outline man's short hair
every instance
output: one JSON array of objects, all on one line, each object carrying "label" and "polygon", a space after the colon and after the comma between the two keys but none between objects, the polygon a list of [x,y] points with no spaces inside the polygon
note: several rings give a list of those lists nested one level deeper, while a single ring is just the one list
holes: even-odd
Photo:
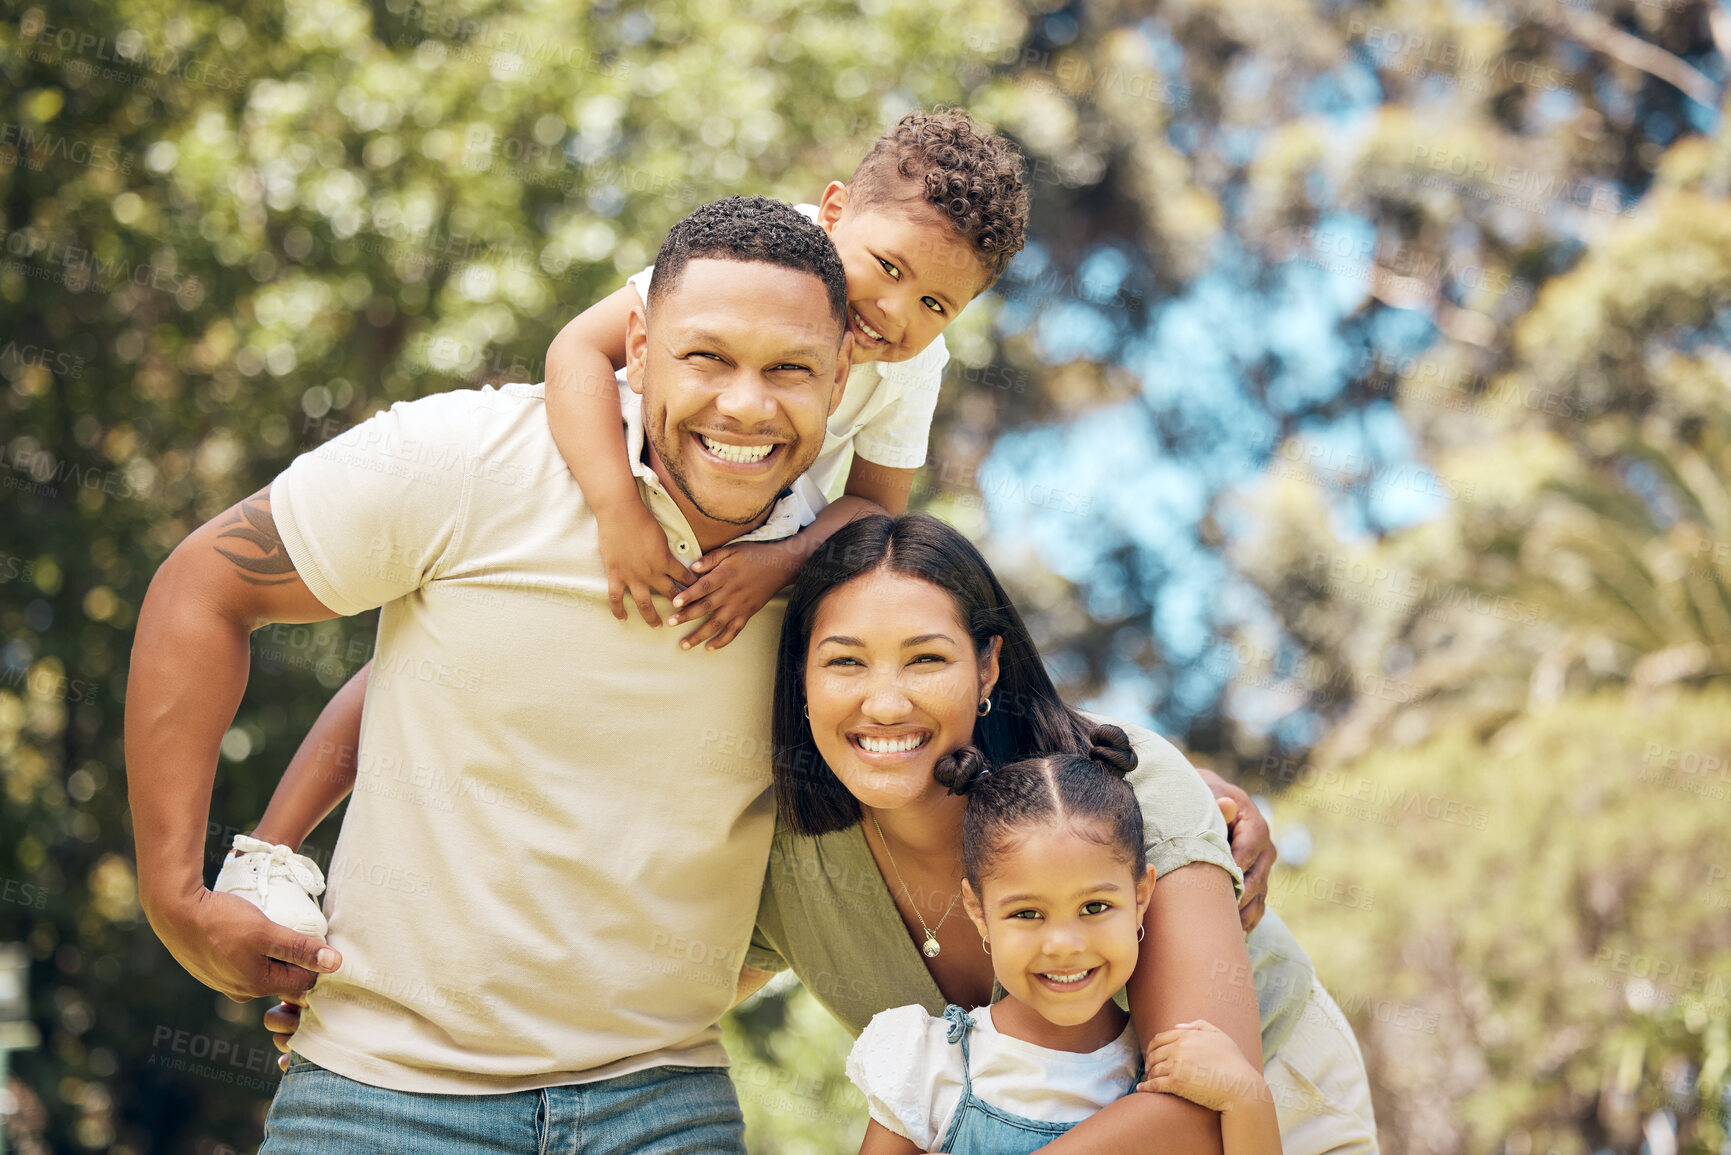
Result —
[{"label": "man's short hair", "polygon": [[1030,208],[1024,164],[1020,152],[1005,138],[983,130],[960,109],[909,112],[877,140],[848,183],[850,204],[865,208],[878,203],[904,204],[920,200],[937,207],[960,238],[970,245],[989,274],[988,286],[1001,276],[1016,253],[1024,247]]},{"label": "man's short hair", "polygon": [[760,196],[734,196],[703,205],[675,224],[666,236],[655,261],[646,304],[649,309],[676,288],[689,261],[696,259],[715,259],[765,263],[812,274],[823,282],[838,334],[845,327],[847,302],[845,269],[833,244],[823,228],[786,203]]}]

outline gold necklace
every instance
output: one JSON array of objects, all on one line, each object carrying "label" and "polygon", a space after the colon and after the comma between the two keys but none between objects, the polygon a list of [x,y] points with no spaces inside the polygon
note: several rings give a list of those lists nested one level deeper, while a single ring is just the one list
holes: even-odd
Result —
[{"label": "gold necklace", "polygon": [[937,939],[936,934],[950,915],[961,895],[960,887],[935,928],[926,925],[921,914],[901,876],[886,838],[874,813],[872,817],[873,822],[897,880],[926,937],[921,950],[926,958],[935,958],[941,953],[941,945]]}]

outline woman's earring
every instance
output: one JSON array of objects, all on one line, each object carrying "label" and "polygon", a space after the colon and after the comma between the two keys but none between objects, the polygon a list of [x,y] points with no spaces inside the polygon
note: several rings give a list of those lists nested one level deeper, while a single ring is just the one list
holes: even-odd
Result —
[{"label": "woman's earring", "polygon": [[809,704],[806,704],[803,708],[804,717],[809,721],[810,717],[809,710]]},{"label": "woman's earring", "polygon": [[989,939],[982,938],[982,950],[989,955],[991,954]]},{"label": "woman's earring", "polygon": [[1139,943],[1143,941],[1146,929],[1144,925],[1139,925],[1137,938]]},{"label": "woman's earring", "polygon": [[988,697],[982,700],[977,710],[978,717],[985,717],[991,713],[993,706],[992,700]]}]

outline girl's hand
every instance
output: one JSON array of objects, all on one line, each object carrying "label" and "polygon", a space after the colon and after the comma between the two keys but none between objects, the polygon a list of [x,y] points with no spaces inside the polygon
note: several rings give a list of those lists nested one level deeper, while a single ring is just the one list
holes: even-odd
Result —
[{"label": "girl's hand", "polygon": [[719,650],[731,642],[751,618],[782,588],[790,582],[797,565],[790,561],[786,550],[774,543],[748,543],[724,547],[706,554],[691,567],[700,576],[695,583],[674,598],[675,613],[665,623],[672,626],[708,615],[706,620],[681,641],[682,647],[689,649],[707,642],[709,650]]},{"label": "girl's hand", "polygon": [[655,628],[662,624],[650,596],[656,592],[671,600],[695,580],[691,572],[668,550],[665,534],[659,522],[640,501],[634,499],[612,508],[596,511],[600,551],[608,583],[609,602],[615,619],[626,621],[628,612],[623,600],[628,592],[646,623]]},{"label": "girl's hand", "polygon": [[1180,1024],[1155,1036],[1148,1047],[1146,1079],[1136,1089],[1175,1094],[1212,1110],[1226,1112],[1254,1102],[1272,1102],[1266,1082],[1230,1037],[1206,1020]]}]

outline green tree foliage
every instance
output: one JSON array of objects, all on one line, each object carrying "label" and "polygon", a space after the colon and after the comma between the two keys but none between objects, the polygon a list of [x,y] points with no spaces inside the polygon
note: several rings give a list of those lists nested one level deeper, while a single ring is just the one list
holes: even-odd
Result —
[{"label": "green tree foliage", "polygon": [[[275,1074],[256,1017],[188,979],[138,918],[119,740],[130,632],[150,574],[184,534],[315,446],[394,401],[487,380],[540,379],[546,343],[568,317],[646,262],[665,227],[701,200],[742,191],[809,201],[906,107],[958,102],[1013,133],[1031,157],[1036,213],[1030,254],[951,330],[955,358],[920,499],[994,548],[1068,693],[1165,722],[1175,737],[1273,791],[1318,848],[1276,891],[1365,1040],[1389,1151],[1635,1151],[1653,1110],[1673,1112],[1688,1150],[1717,1150],[1726,1059],[1724,903],[1725,801],[1694,790],[1728,754],[1718,728],[1731,629],[1728,431],[1731,146],[1723,90],[1731,20],[1700,0],[1391,5],[1260,0],[694,5],[299,1],[286,5],[0,2],[0,941],[26,941],[42,1049],[20,1057],[32,1126],[59,1150],[213,1151],[252,1144]],[[253,684],[223,748],[206,865],[253,819],[320,704],[371,653],[372,622],[355,620],[257,634]],[[755,1150],[848,1150],[863,1119],[839,1071],[845,1039],[809,997],[779,989],[729,1020]],[[1343,781],[1372,798],[1441,798],[1367,823],[1330,792]],[[309,841],[328,859],[335,821]]]}]

